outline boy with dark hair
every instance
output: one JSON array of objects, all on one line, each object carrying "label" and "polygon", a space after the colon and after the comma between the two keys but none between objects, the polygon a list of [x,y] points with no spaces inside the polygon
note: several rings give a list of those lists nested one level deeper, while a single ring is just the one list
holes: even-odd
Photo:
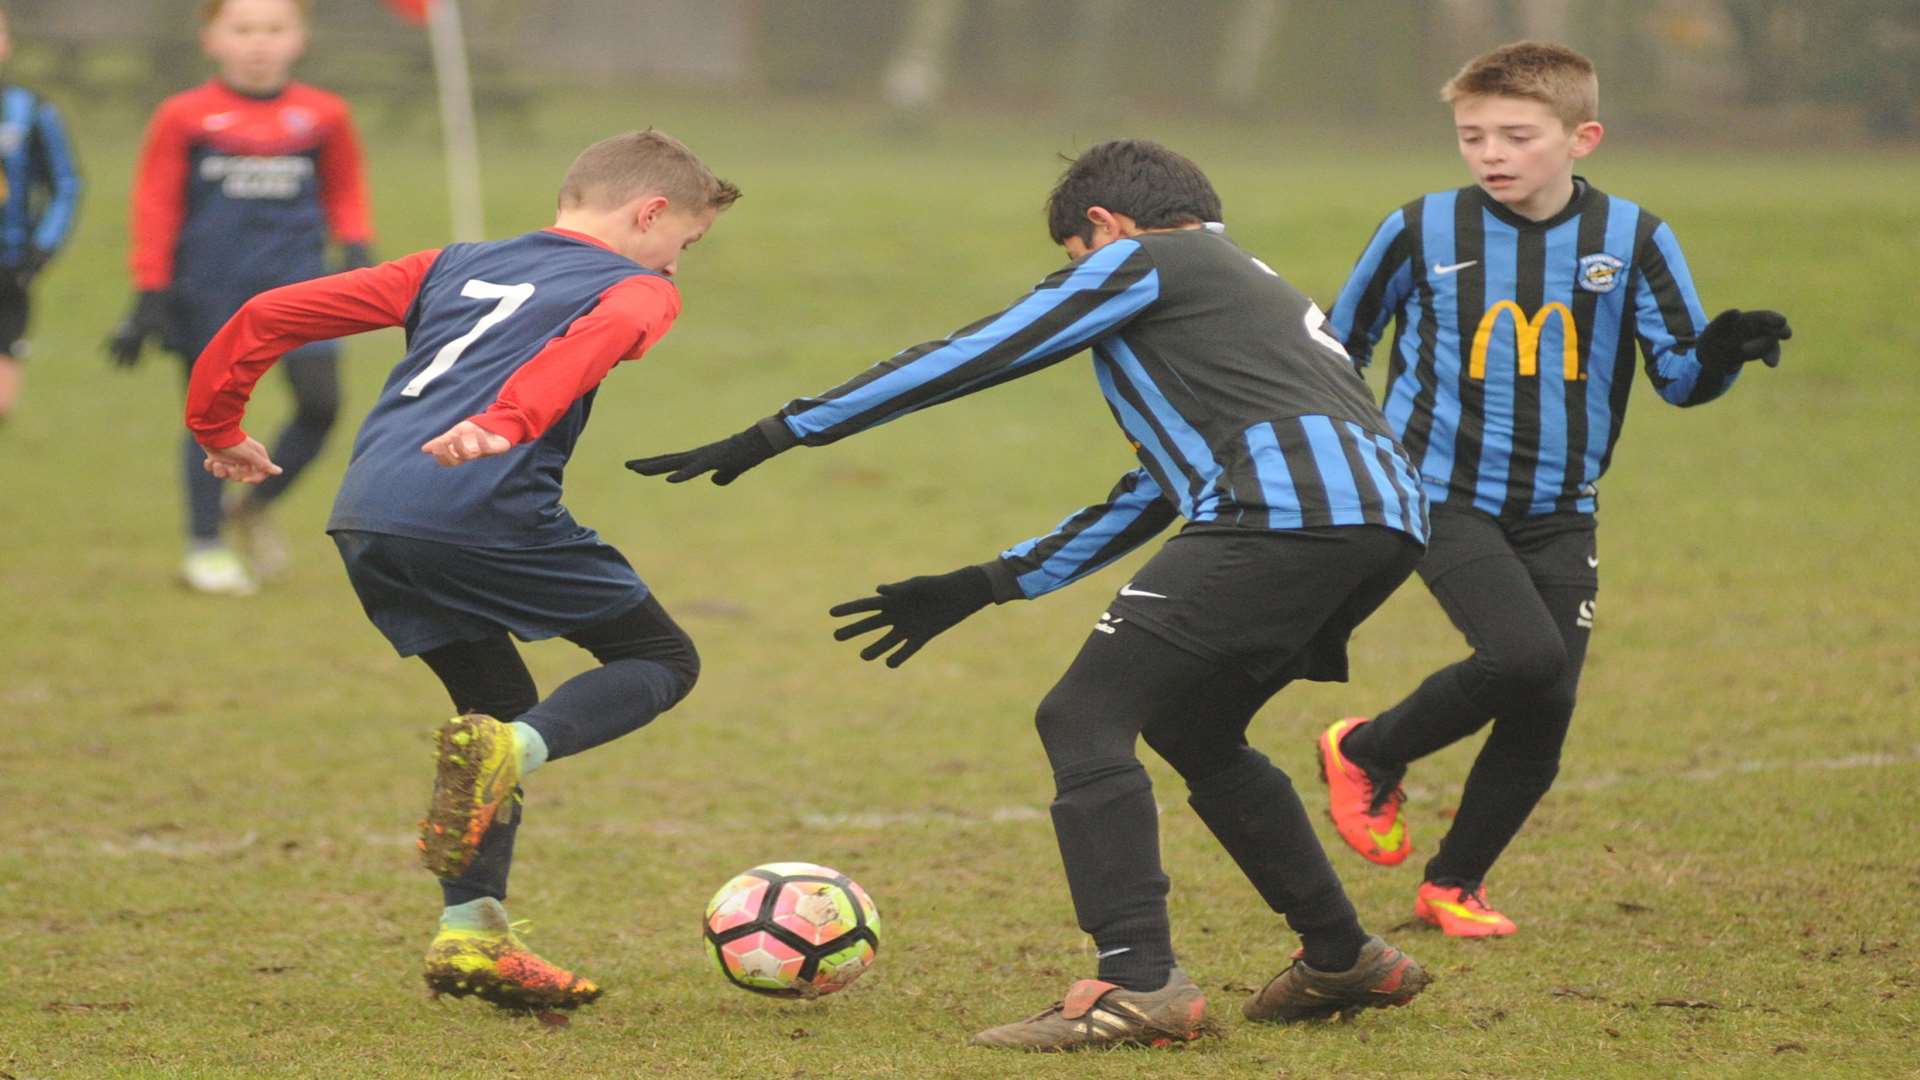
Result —
[{"label": "boy with dark hair", "polygon": [[860,655],[898,666],[934,636],[987,604],[1036,597],[1073,582],[1141,545],[1180,516],[1189,522],[1112,601],[1066,674],[1038,708],[1037,727],[1057,780],[1052,815],[1078,921],[1098,948],[1098,977],[1074,983],[1061,1002],[1034,1017],[977,1034],[978,1045],[1047,1050],[1192,1039],[1204,1029],[1203,992],[1174,962],[1153,792],[1133,747],[1141,736],[1184,777],[1193,807],[1271,907],[1303,938],[1303,952],[1244,1007],[1252,1020],[1292,1020],[1409,1001],[1429,980],[1417,963],[1362,929],[1288,778],[1245,741],[1258,708],[1292,679],[1345,680],[1347,636],[1410,573],[1425,540],[1425,510],[1415,475],[1339,345],[1321,331],[1320,309],[1225,236],[1218,196],[1194,163],[1151,142],[1126,140],[1095,145],[1071,164],[1047,204],[1050,233],[1073,260],[1013,306],[942,339],[911,348],[818,397],[798,399],[741,434],[692,451],[628,462],[638,472],[682,482],[709,472],[720,485],[794,444],[820,446],[902,415],[1037,371],[1091,346],[1102,390],[1140,460],[1103,502],[981,565],[879,586],[876,595],[834,607],[832,615],[864,617],[835,631],[838,639],[883,631]]},{"label": "boy with dark hair", "polygon": [[[204,0],[199,9],[201,47],[217,66],[215,79],[162,101],[148,127],[133,188],[131,264],[137,296],[130,314],[108,341],[109,358],[121,366],[134,366],[149,338],[179,355],[188,366],[241,304],[260,291],[325,275],[328,234],[341,245],[341,262],[349,269],[368,265],[371,230],[361,152],[347,105],[340,97],[290,79],[293,65],[305,50],[307,0]],[[190,437],[183,442],[189,547],[181,568],[182,581],[198,592],[244,595],[285,568],[289,548],[265,516],[268,508],[320,452],[335,419],[340,396],[335,345],[320,343],[289,358],[284,369],[294,393],[295,413],[275,441],[274,456],[285,470],[223,509],[221,483],[200,468],[201,452]],[[234,528],[239,554],[220,537],[223,521]]]},{"label": "boy with dark hair", "polygon": [[1413,694],[1373,719],[1346,718],[1330,726],[1317,743],[1333,819],[1343,839],[1375,864],[1394,865],[1411,853],[1399,784],[1407,764],[1492,724],[1448,833],[1426,867],[1415,914],[1453,936],[1509,935],[1516,926],[1486,902],[1483,879],[1554,779],[1596,610],[1595,484],[1606,468],[1623,422],[1637,345],[1660,398],[1684,408],[1726,393],[1747,361],[1776,363],[1790,327],[1777,312],[1729,310],[1706,320],[1672,228],[1635,204],[1599,191],[1573,170],[1601,142],[1597,79],[1586,57],[1560,46],[1521,41],[1470,61],[1443,89],[1473,186],[1421,196],[1387,216],[1351,273],[1330,318],[1330,331],[1363,366],[1390,315],[1399,319],[1384,393],[1386,419],[1419,467],[1434,530],[1418,572],[1473,649],[1472,656],[1431,675]]},{"label": "boy with dark hair", "polygon": [[[406,326],[407,349],[361,428],[328,525],[368,618],[403,656],[419,655],[440,678],[460,714],[437,730],[437,776],[420,843],[425,865],[440,878],[445,907],[426,961],[426,981],[435,994],[476,995],[505,1007],[569,1008],[598,998],[597,986],[534,955],[512,932],[503,904],[520,811],[520,782],[543,763],[592,748],[643,726],[689,693],[700,669],[693,645],[622,556],[560,505],[562,471],[587,420],[598,385],[621,361],[637,359],[667,333],[678,313],[677,261],[739,195],[674,138],[645,130],[589,146],[568,172],[554,227],[512,238],[420,252],[388,263],[269,291],[248,301],[200,355],[189,388],[187,423],[214,477],[256,484],[281,470],[240,425],[251,388],[281,356],[308,343],[382,327]],[[542,699],[509,634],[526,641],[561,636],[590,651],[599,664]]]},{"label": "boy with dark hair", "polygon": [[[19,399],[32,282],[70,237],[82,185],[64,124],[56,107],[33,91],[14,84],[0,83],[0,422],[10,415]],[[11,57],[11,40],[8,14],[0,9],[0,64]]]}]

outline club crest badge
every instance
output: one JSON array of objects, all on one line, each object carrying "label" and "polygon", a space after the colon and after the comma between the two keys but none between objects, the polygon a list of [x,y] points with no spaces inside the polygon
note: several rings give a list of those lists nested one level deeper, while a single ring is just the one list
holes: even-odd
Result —
[{"label": "club crest badge", "polygon": [[284,129],[295,136],[305,136],[316,127],[316,118],[313,112],[305,108],[297,106],[289,106],[280,109],[279,118]]},{"label": "club crest badge", "polygon": [[1624,263],[1618,258],[1603,252],[1586,255],[1580,258],[1578,265],[1577,281],[1580,288],[1590,292],[1602,294],[1610,292],[1617,286]]}]

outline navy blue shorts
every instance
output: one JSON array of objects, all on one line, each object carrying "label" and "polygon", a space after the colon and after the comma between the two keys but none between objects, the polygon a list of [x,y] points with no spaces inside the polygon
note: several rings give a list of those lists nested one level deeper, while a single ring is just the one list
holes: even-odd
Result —
[{"label": "navy blue shorts", "polygon": [[644,601],[650,590],[620,553],[590,532],[582,539],[535,547],[477,548],[378,533],[336,530],[332,535],[366,615],[402,656],[413,656],[454,642],[483,640],[505,631],[526,642],[563,635],[614,618]]}]

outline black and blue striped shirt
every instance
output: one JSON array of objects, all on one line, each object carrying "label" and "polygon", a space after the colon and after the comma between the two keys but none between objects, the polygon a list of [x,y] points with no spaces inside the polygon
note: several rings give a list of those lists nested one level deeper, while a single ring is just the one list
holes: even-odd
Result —
[{"label": "black and blue striped shirt", "polygon": [[1474,186],[1422,196],[1389,214],[1356,264],[1329,317],[1329,330],[1363,366],[1390,317],[1397,319],[1383,403],[1387,420],[1419,468],[1428,498],[1510,517],[1596,509],[1596,490],[1623,424],[1638,346],[1655,391],[1672,405],[1689,406],[1712,400],[1729,389],[1735,374],[1703,368],[1692,351],[1706,320],[1681,250],[1669,225],[1627,200],[1608,195],[1579,180],[1574,200],[1559,214],[1538,223],[1518,216]]},{"label": "black and blue striped shirt", "polygon": [[33,251],[47,256],[59,250],[71,234],[82,184],[63,122],[55,108],[28,89],[14,85],[0,86],[0,266],[20,266]]},{"label": "black and blue striped shirt", "polygon": [[1021,596],[1034,597],[1074,581],[1139,546],[1179,516],[1196,523],[1261,530],[1373,524],[1426,540],[1426,507],[1414,470],[1339,343],[1324,333],[1319,308],[1214,227],[1153,233],[1114,242],[1051,275],[1015,305],[943,338],[908,349],[818,397],[794,400],[763,428],[777,445],[822,445],[905,414],[1043,369],[1091,345],[1097,381],[1118,423],[1136,447],[1140,467],[1124,476],[1105,503],[1081,509],[1049,533],[1008,549],[1000,558]]}]

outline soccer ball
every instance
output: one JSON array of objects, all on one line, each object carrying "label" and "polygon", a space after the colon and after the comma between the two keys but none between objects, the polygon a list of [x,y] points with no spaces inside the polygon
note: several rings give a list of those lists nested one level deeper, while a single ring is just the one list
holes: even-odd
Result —
[{"label": "soccer ball", "polygon": [[781,862],[757,866],[732,878],[713,896],[706,908],[704,930],[707,951],[730,982],[750,991],[780,997],[816,997],[843,989],[871,965],[878,948],[879,914],[867,894],[855,881],[832,869],[805,862]]}]

